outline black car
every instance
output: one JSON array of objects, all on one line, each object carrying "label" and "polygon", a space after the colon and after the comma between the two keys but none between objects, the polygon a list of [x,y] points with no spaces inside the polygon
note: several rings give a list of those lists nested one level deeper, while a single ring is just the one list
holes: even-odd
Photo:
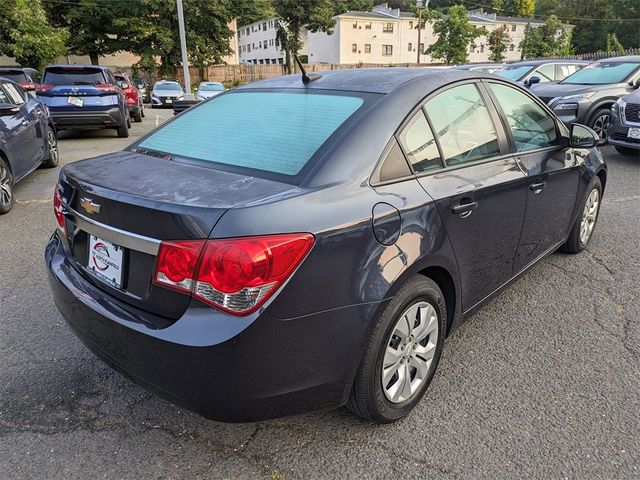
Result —
[{"label": "black car", "polygon": [[125,138],[129,136],[129,130],[131,122],[125,94],[118,84],[110,68],[91,65],[52,65],[45,68],[43,78],[43,84],[37,86],[36,93],[38,99],[48,107],[58,130],[87,130],[108,128],[116,130],[118,137]]},{"label": "black car", "polygon": [[14,185],[40,166],[51,168],[58,165],[58,148],[55,128],[47,108],[37,101],[16,83],[0,76],[0,214],[4,214],[11,210],[15,200]]},{"label": "black car", "polygon": [[103,360],[151,390],[208,417],[226,421],[246,421],[347,405],[360,416],[378,422],[391,422],[408,414],[421,398],[433,376],[447,335],[487,300],[546,255],[559,248],[574,253],[586,248],[593,231],[608,173],[593,131],[583,126],[566,127],[544,104],[523,88],[493,75],[449,69],[380,68],[330,71],[310,77],[288,76],[266,80],[227,91],[182,113],[123,151],[67,165],[61,172],[54,199],[58,227],[46,248],[45,257],[56,305],[81,340]]},{"label": "black car", "polygon": [[535,61],[527,61],[511,63],[494,72],[498,75],[529,87],[534,84],[539,83],[550,83],[559,82],[590,63],[586,61],[576,60],[539,60]]},{"label": "black car", "polygon": [[612,105],[621,97],[628,94],[640,86],[640,56],[627,56],[606,59],[593,63],[557,84],[536,85],[532,87],[532,91],[551,107],[558,116],[568,125],[578,122],[589,126],[605,141]]},{"label": "black car", "polygon": [[0,67],[0,77],[2,77],[13,81],[20,85],[25,91],[34,92],[37,84],[41,83],[41,77],[39,72],[33,68],[13,67]]},{"label": "black car", "polygon": [[615,147],[618,152],[624,155],[637,157],[640,156],[640,89],[636,89],[633,93],[618,99],[613,105],[611,111],[611,119],[608,126],[607,135],[608,142]]}]

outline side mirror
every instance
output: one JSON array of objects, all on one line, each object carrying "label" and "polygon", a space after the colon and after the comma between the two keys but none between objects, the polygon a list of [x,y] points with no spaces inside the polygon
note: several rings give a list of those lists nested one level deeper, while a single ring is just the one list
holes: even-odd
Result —
[{"label": "side mirror", "polygon": [[541,80],[539,76],[534,76],[536,75],[532,76],[525,82],[525,86],[529,89],[532,85],[540,83]]},{"label": "side mirror", "polygon": [[599,135],[589,127],[577,123],[570,126],[570,146],[576,148],[585,148],[587,149],[596,147],[600,141]]},{"label": "side mirror", "polygon": [[640,78],[638,78],[635,82],[632,80],[628,82],[629,86],[631,86],[633,90],[634,89],[638,89],[640,86]]},{"label": "side mirror", "polygon": [[15,105],[16,104],[4,103],[0,103],[0,116],[10,116],[18,114],[20,110],[19,106]]}]

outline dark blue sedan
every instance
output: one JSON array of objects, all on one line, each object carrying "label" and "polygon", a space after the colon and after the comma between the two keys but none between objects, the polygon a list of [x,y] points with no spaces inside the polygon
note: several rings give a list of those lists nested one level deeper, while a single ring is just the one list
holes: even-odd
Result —
[{"label": "dark blue sedan", "polygon": [[54,199],[58,227],[46,249],[45,256],[56,305],[80,339],[104,361],[161,396],[217,420],[246,421],[347,405],[359,415],[374,422],[391,422],[408,414],[422,397],[434,374],[447,336],[486,301],[545,256],[560,248],[573,254],[585,249],[593,234],[608,173],[592,130],[577,124],[568,129],[545,104],[523,88],[496,75],[460,70],[390,68],[334,71],[311,77],[289,76],[262,81],[226,92],[185,112],[121,152],[73,163],[62,170]]},{"label": "dark blue sedan", "polygon": [[34,170],[40,166],[50,168],[58,166],[58,146],[55,128],[47,108],[37,101],[16,83],[10,80],[0,77],[0,214],[6,213],[12,208],[14,201],[14,185]]}]

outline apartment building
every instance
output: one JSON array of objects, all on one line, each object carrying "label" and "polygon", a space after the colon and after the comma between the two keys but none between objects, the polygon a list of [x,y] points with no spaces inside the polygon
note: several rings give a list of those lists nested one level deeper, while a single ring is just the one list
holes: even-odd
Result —
[{"label": "apartment building", "polygon": [[[238,43],[238,53],[241,64],[283,64],[285,61],[284,53],[282,52],[276,36],[278,21],[277,17],[271,17],[239,28],[237,33]],[[307,32],[303,30],[301,37],[303,45],[300,55],[307,55]]]},{"label": "apartment building", "polygon": [[[416,63],[418,59],[418,51],[422,52],[437,40],[431,25],[424,21],[420,33],[420,46],[418,42],[418,18],[412,13],[388,8],[387,4],[375,5],[371,12],[349,11],[334,17],[336,22],[334,32],[330,35],[322,32],[308,33],[308,55],[309,63],[379,63],[383,64]],[[506,55],[506,61],[520,60],[519,44],[524,37],[526,25],[537,26],[545,23],[534,19],[505,17],[485,13],[481,10],[468,11],[470,23],[485,27],[489,32],[506,24],[512,40]],[[469,46],[469,62],[487,62],[490,53],[485,36],[476,39],[473,45]],[[420,63],[432,63],[430,56],[420,53]]]}]

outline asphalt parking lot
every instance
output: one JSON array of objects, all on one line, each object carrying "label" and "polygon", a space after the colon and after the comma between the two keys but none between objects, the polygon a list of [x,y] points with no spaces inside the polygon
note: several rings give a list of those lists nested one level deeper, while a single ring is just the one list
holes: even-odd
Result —
[{"label": "asphalt parking lot", "polygon": [[[185,478],[225,478],[316,479],[327,478],[480,479],[513,478],[640,479],[640,160],[618,155],[611,147],[604,148],[610,171],[598,224],[588,250],[576,256],[557,253],[544,260],[449,337],[440,366],[428,393],[411,416],[393,425],[375,426],[364,423],[344,409],[250,424],[223,424],[205,420],[153,396],[104,365],[75,338],[55,308],[46,279],[42,252],[55,226],[51,198],[59,169],[37,171],[16,187],[17,202],[12,212],[0,218],[0,479],[51,478],[162,479]],[[62,164],[122,148],[160,122],[172,112],[148,110],[143,124],[133,124],[130,139],[117,139],[114,131],[63,134],[59,144]]]}]

